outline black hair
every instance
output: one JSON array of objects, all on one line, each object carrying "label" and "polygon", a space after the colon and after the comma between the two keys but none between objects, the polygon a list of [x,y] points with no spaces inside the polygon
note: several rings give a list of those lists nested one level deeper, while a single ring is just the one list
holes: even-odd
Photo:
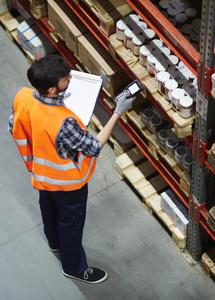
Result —
[{"label": "black hair", "polygon": [[28,79],[34,88],[35,88],[40,92],[44,93],[45,92],[51,87],[57,87],[58,81],[62,78],[69,75],[71,69],[70,65],[66,62],[64,58],[58,55],[49,55],[45,57],[38,60],[33,63],[29,69],[28,68],[27,75]]}]

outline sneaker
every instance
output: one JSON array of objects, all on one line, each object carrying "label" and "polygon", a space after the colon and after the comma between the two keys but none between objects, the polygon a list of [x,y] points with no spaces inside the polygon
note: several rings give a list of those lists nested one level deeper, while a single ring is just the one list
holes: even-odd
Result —
[{"label": "sneaker", "polygon": [[64,276],[75,279],[85,282],[94,284],[96,283],[100,283],[106,280],[108,275],[107,272],[104,271],[100,269],[93,267],[88,267],[86,270],[79,275],[75,276],[71,275],[68,274],[63,271]]},{"label": "sneaker", "polygon": [[58,252],[60,250],[58,248],[54,249],[53,248],[49,248],[50,250],[50,251],[54,252]]}]

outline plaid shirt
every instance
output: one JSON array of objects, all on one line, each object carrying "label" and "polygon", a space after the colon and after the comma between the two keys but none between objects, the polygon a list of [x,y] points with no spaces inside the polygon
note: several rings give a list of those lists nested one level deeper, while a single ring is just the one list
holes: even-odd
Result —
[{"label": "plaid shirt", "polygon": [[[57,152],[61,158],[66,159],[70,158],[76,161],[77,159],[78,152],[81,151],[85,154],[91,156],[97,157],[99,155],[101,148],[99,141],[91,134],[87,131],[82,129],[74,118],[68,117],[64,122],[61,127],[58,134],[56,141],[56,148]],[[37,91],[33,93],[34,97],[43,103],[47,105],[56,106],[65,106],[63,101],[64,97],[60,96],[55,98],[41,96]],[[8,129],[12,132],[13,126],[13,113],[9,119]]]}]

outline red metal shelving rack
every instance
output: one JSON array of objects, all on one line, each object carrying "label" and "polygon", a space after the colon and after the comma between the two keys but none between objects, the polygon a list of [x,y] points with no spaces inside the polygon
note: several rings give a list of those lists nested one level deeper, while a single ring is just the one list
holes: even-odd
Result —
[{"label": "red metal shelving rack", "polygon": [[129,5],[155,32],[164,42],[172,51],[176,55],[184,62],[195,75],[197,75],[198,65],[200,61],[200,55],[198,52],[189,42],[160,11],[154,5],[150,0],[127,0]]},{"label": "red metal shelving rack", "polygon": [[[123,120],[120,120],[119,124],[138,147],[142,152],[143,154],[151,163],[166,181],[184,204],[187,207],[189,207],[189,200],[187,196],[179,189],[179,184],[171,172],[159,161],[154,160],[152,156],[149,152],[147,148],[147,144],[142,140],[133,127],[128,123],[123,122]],[[64,42],[55,42],[53,38],[49,34],[53,32],[53,28],[49,25],[47,16],[40,19],[36,19],[31,15],[34,20],[36,24],[60,54],[66,58],[73,68],[77,68],[78,61],[71,52],[66,46]],[[78,10],[77,4],[68,0],[64,0],[78,17],[82,22],[82,17],[85,21],[83,22],[90,31],[96,38],[99,42],[98,36],[102,37],[106,36],[101,44],[108,50],[108,44],[106,45],[108,38],[99,28],[97,23],[90,17],[84,12],[83,7],[82,9],[81,18],[78,14],[77,8]],[[215,233],[209,227],[207,223],[208,211],[205,207],[200,209],[200,213],[199,222],[214,241],[215,239]],[[120,59],[115,59],[126,73],[127,72],[131,77],[135,78],[134,74],[129,70],[128,66],[123,63]],[[30,14],[29,2],[25,0],[18,0],[23,6],[26,11]],[[111,110],[106,106],[106,110]]]}]

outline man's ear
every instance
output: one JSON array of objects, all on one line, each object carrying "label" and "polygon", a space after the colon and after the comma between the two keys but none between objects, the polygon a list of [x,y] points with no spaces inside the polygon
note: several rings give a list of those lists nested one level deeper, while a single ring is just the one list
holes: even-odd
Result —
[{"label": "man's ear", "polygon": [[57,88],[55,87],[50,87],[47,91],[49,95],[56,95],[57,93]]}]

